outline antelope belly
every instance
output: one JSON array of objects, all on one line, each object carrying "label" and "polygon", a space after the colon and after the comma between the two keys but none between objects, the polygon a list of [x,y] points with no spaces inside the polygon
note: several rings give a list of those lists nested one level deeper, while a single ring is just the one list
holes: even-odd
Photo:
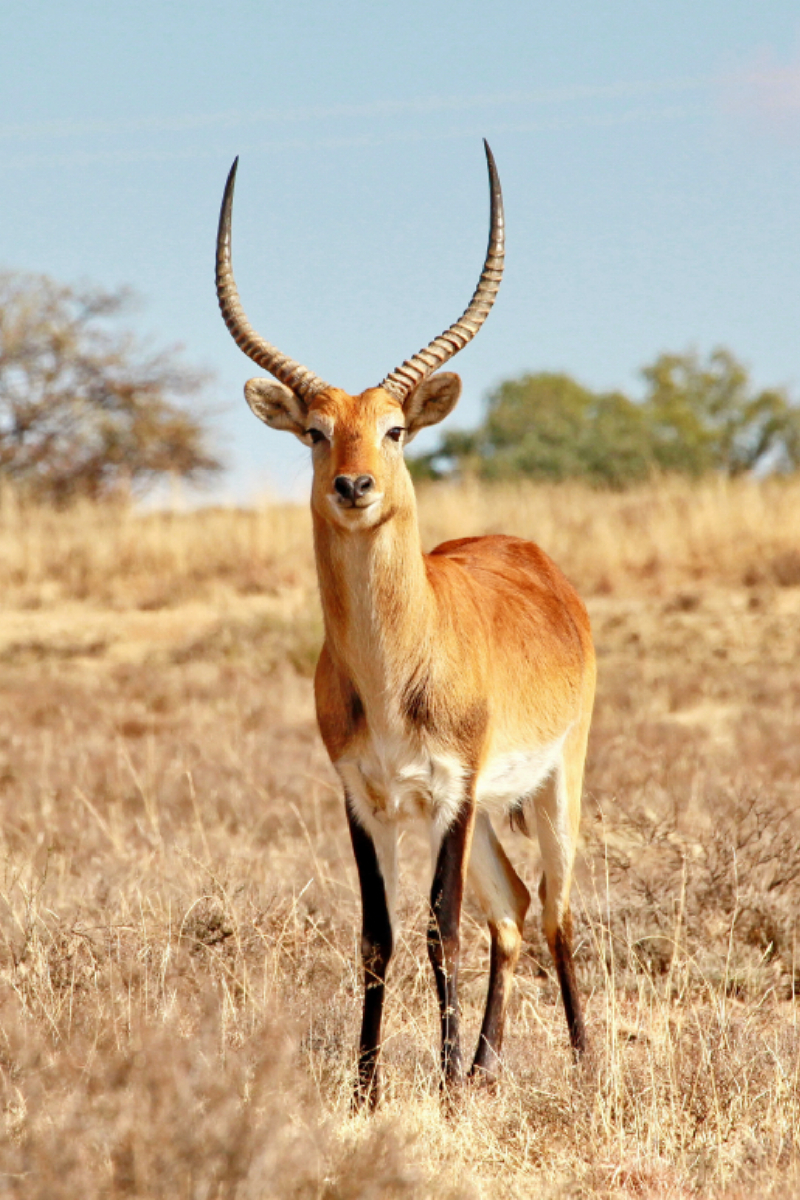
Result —
[{"label": "antelope belly", "polygon": [[563,737],[542,747],[512,751],[490,757],[479,774],[476,791],[476,801],[478,806],[492,812],[504,812],[519,801],[536,793],[560,762],[564,741]]}]

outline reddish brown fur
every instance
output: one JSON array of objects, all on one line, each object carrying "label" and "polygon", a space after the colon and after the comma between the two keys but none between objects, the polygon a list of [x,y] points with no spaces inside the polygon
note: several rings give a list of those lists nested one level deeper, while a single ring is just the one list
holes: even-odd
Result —
[{"label": "reddish brown fur", "polygon": [[[364,913],[364,957],[368,988],[375,986],[373,962],[387,965],[393,945],[387,922],[393,906],[394,848],[387,832],[410,795],[435,824],[439,847],[432,894],[431,956],[442,1006],[444,1078],[454,1084],[461,1074],[456,997],[461,893],[468,866],[492,934],[492,970],[486,1017],[473,1070],[493,1079],[499,1059],[504,1014],[529,897],[493,834],[481,797],[504,796],[502,779],[530,761],[531,778],[515,797],[535,809],[544,868],[542,891],[545,928],[561,982],[573,1048],[583,1050],[585,1037],[572,957],[568,891],[580,813],[581,780],[594,690],[595,664],[587,613],[576,592],[546,554],[532,543],[500,535],[451,541],[424,555],[420,543],[413,487],[395,434],[404,427],[405,438],[447,414],[461,389],[457,376],[441,374],[426,381],[403,404],[379,387],[355,397],[329,387],[307,405],[282,386],[257,380],[248,384],[248,401],[268,423],[314,443],[312,503],[316,557],[326,636],[316,676],[318,722],[327,750],[345,783],[351,827],[360,831],[353,841],[369,912]],[[358,1096],[374,1102],[378,1094],[377,1065],[383,992],[381,984],[362,1029]],[[369,478],[369,491],[357,501],[340,493],[340,482]]]}]

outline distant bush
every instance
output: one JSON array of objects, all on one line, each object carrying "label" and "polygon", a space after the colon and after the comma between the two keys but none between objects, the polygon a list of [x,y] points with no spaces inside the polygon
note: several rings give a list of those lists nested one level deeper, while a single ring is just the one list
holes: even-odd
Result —
[{"label": "distant bush", "polygon": [[800,411],[783,388],[755,391],[745,367],[726,349],[716,349],[704,363],[696,353],[663,354],[641,371],[647,388],[643,401],[635,402],[619,392],[595,393],[565,374],[537,373],[502,382],[487,398],[485,419],[475,431],[447,431],[434,451],[410,462],[417,479],[467,475],[488,480],[506,480],[519,477],[541,480],[582,479],[595,485],[625,486],[664,472],[698,477],[715,470],[731,477],[754,469],[793,470],[800,466]]},{"label": "distant bush", "polygon": [[127,292],[65,286],[44,276],[0,271],[0,481],[12,485],[17,493],[59,503],[82,497],[96,498],[132,488],[139,491],[166,474],[195,480],[220,470],[221,464],[209,448],[201,416],[177,403],[181,397],[196,397],[206,382],[203,374],[181,362],[174,349],[153,353],[143,349],[115,322],[126,306]]}]

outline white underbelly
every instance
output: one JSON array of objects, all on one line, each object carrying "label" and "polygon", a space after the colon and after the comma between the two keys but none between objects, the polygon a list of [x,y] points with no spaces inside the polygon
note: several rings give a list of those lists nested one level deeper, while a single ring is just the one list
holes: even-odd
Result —
[{"label": "white underbelly", "polygon": [[[420,739],[389,734],[380,738],[373,736],[366,739],[357,750],[339,760],[336,766],[354,810],[384,822],[393,822],[413,816],[422,816],[445,828],[452,820],[463,803],[468,767],[456,754],[429,747]],[[511,751],[493,756],[484,765],[477,779],[476,798],[478,807],[499,815],[535,793],[559,764],[564,737],[541,747]]]},{"label": "white underbelly", "polygon": [[535,794],[560,763],[564,739],[562,737],[541,747],[518,750],[496,755],[488,760],[478,778],[476,790],[477,807],[498,815],[504,814],[522,800]]}]

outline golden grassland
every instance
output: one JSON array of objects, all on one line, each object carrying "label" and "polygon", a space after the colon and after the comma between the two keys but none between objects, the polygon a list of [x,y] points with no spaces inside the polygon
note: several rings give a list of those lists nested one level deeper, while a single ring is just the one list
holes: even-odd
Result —
[{"label": "golden grassland", "polygon": [[[505,1077],[496,1094],[468,1092],[454,1113],[443,1113],[438,1102],[436,1002],[425,950],[426,842],[413,826],[403,835],[402,936],[387,991],[386,1102],[374,1119],[349,1114],[354,1049],[360,1012],[359,901],[341,799],[315,729],[310,678],[321,635],[307,512],[293,507],[144,514],[112,505],[53,512],[0,499],[0,1098],[0,1194],[29,1198],[204,1197],[730,1197],[800,1195],[800,1026],[798,1022],[800,875],[800,481],[658,484],[614,495],[574,487],[432,488],[420,492],[424,541],[500,530],[534,538],[561,564],[588,600],[599,651],[599,690],[587,772],[583,842],[574,896],[579,974],[593,1049],[585,1065],[573,1067],[556,986],[533,906],[507,1033]],[[488,937],[467,903],[462,1001],[466,1036],[477,1036],[488,960]],[[507,850],[533,892],[537,877],[536,845],[505,830]]]}]

